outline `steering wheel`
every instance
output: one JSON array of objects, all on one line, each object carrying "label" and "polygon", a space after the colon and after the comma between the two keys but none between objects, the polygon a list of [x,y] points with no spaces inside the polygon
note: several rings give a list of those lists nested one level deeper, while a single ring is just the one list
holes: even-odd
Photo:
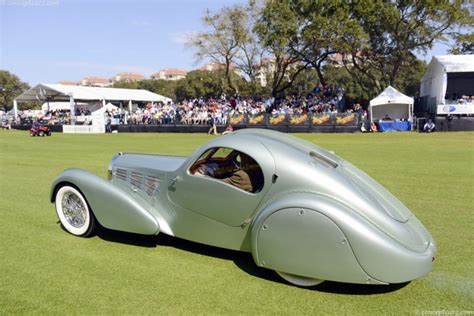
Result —
[{"label": "steering wheel", "polygon": [[218,166],[217,165],[216,163],[204,163],[196,169],[196,172],[200,173],[200,174],[212,177],[214,177],[215,174]]},{"label": "steering wheel", "polygon": [[235,155],[235,156],[231,158],[231,162],[234,168],[235,167],[237,169],[241,169],[241,162],[240,155]]}]

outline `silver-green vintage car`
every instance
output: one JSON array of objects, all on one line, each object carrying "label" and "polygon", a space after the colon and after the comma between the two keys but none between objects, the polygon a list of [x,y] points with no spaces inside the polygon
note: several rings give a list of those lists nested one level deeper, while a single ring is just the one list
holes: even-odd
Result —
[{"label": "silver-green vintage car", "polygon": [[298,286],[312,286],[327,280],[352,283],[375,284],[403,283],[425,275],[431,270],[436,247],[433,238],[416,217],[396,198],[372,178],[335,154],[295,137],[268,130],[247,129],[216,138],[203,145],[189,157],[119,153],[110,161],[108,181],[82,169],[68,169],[58,176],[52,185],[51,198],[62,226],[73,235],[86,236],[93,234],[97,223],[109,229],[148,235],[166,234],[209,245],[252,253],[255,263],[259,266],[274,270],[287,281]]}]

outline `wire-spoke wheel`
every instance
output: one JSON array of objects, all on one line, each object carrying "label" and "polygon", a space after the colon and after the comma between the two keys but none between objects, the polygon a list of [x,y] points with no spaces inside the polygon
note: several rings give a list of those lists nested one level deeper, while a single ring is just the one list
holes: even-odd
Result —
[{"label": "wire-spoke wheel", "polygon": [[65,185],[58,190],[56,194],[55,204],[58,217],[63,227],[73,235],[86,237],[90,236],[94,233],[96,224],[94,216],[90,210],[86,200],[82,194],[75,188],[71,186]]},{"label": "wire-spoke wheel", "polygon": [[283,272],[277,271],[276,272],[277,274],[287,282],[297,286],[304,287],[310,287],[318,285],[324,282],[326,280],[322,280],[308,277],[300,276]]}]

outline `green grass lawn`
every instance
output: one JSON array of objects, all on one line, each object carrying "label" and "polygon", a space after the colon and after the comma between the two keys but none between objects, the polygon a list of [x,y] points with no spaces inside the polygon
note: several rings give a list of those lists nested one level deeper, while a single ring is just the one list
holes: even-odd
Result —
[{"label": "green grass lawn", "polygon": [[212,137],[201,134],[128,134],[86,135],[55,134],[51,137],[30,138],[27,132],[0,130],[0,314],[210,314],[418,314],[426,311],[474,311],[474,133],[438,133],[430,134],[404,133],[372,134],[296,134],[300,137],[334,151],[378,180],[411,209],[433,235],[438,247],[434,269],[431,273],[404,286],[372,286],[331,283],[321,290],[302,289],[282,283],[271,271],[256,267],[250,254],[219,249],[165,236],[143,236],[103,230],[93,238],[77,238],[63,231],[59,226],[54,207],[48,200],[51,182],[63,170],[70,167],[80,167],[105,177],[110,158],[118,151],[187,155]]}]

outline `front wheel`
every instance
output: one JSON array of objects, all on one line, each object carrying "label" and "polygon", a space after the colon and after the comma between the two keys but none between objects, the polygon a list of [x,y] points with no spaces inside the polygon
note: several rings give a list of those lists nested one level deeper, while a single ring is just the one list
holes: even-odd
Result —
[{"label": "front wheel", "polygon": [[39,131],[38,136],[44,137],[42,136],[44,136],[44,132],[43,131]]},{"label": "front wheel", "polygon": [[62,225],[68,232],[76,236],[88,237],[94,234],[96,226],[96,222],[93,214],[89,208],[88,204],[84,196],[75,188],[71,186],[65,185],[58,190],[55,197],[55,201],[56,211]]},{"label": "front wheel", "polygon": [[297,286],[304,287],[310,287],[318,285],[324,282],[326,280],[323,280],[307,277],[296,275],[278,271],[275,271],[279,276],[289,283]]}]

